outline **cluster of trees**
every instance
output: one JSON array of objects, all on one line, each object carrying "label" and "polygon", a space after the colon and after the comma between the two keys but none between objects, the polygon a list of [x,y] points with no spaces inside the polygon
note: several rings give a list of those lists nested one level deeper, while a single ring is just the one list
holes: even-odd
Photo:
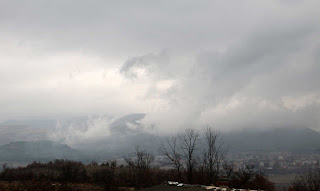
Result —
[{"label": "cluster of trees", "polygon": [[232,165],[224,164],[224,169],[227,175],[229,182],[230,186],[234,188],[248,188],[256,190],[261,189],[271,191],[275,190],[275,185],[269,181],[264,173],[260,171],[256,171],[253,166],[248,165],[235,171],[235,169]]},{"label": "cluster of trees", "polygon": [[[162,165],[169,165],[173,166],[176,170],[178,177],[177,177],[179,181],[185,181],[189,183],[193,183],[196,179],[194,176],[195,173],[200,174],[205,178],[204,183],[210,184],[211,183],[216,183],[220,173],[221,165],[226,154],[227,149],[223,147],[223,143],[218,131],[215,130],[210,127],[204,127],[204,137],[200,135],[199,131],[192,129],[187,129],[184,134],[177,135],[177,136],[166,139],[166,142],[161,145],[159,150],[162,155],[166,157],[166,161]],[[186,177],[181,176],[185,172]]]},{"label": "cluster of trees", "polygon": [[296,177],[294,181],[292,183],[292,188],[289,190],[294,191],[319,191],[320,189],[320,168],[319,166],[315,166],[315,167],[309,169],[307,172],[300,175]]},{"label": "cluster of trees", "polygon": [[68,185],[66,184],[60,184],[56,186],[56,185],[49,182],[41,181],[31,181],[27,182],[19,182],[15,184],[0,184],[0,190],[3,191],[78,191],[80,190],[76,188]]},{"label": "cluster of trees", "polygon": [[209,185],[211,184],[218,185],[219,178],[223,177],[229,181],[229,186],[235,188],[265,189],[271,191],[275,189],[274,184],[268,181],[266,175],[261,172],[257,171],[252,167],[247,166],[239,169],[236,169],[233,165],[227,164],[224,159],[227,153],[228,148],[224,144],[220,132],[209,126],[203,128],[202,133],[193,129],[187,129],[184,133],[167,139],[160,147],[159,151],[167,159],[161,164],[168,166],[168,165],[174,167],[175,171],[175,180],[189,183],[193,183]]},{"label": "cluster of trees", "polygon": [[134,152],[124,158],[125,164],[118,165],[115,160],[100,164],[93,162],[87,165],[82,163],[68,160],[56,160],[52,162],[44,163],[34,162],[25,167],[14,168],[8,168],[4,166],[4,170],[0,174],[0,180],[9,181],[19,181],[36,182],[31,185],[39,185],[39,181],[44,182],[77,183],[86,183],[98,185],[105,190],[116,190],[120,187],[129,187],[142,188],[160,184],[169,180],[173,180],[186,183],[210,185],[211,184],[217,185],[219,178],[223,177],[229,180],[229,186],[235,188],[239,188],[262,189],[272,191],[274,190],[274,186],[263,173],[255,171],[253,167],[245,167],[241,169],[237,169],[224,161],[227,151],[227,147],[225,147],[219,132],[211,127],[208,126],[203,128],[202,132],[192,129],[187,129],[184,133],[168,138],[160,145],[158,149],[163,160],[156,161],[154,155],[138,147],[137,146]]},{"label": "cluster of trees", "polygon": [[7,181],[16,181],[14,180],[22,181],[43,180],[47,180],[61,182],[85,182],[88,178],[86,167],[83,163],[75,161],[65,160],[57,160],[51,161],[47,163],[34,162],[30,164],[25,167],[11,168],[6,167],[6,165],[3,166],[3,170],[0,174],[0,180]]},{"label": "cluster of trees", "polygon": [[[3,171],[0,173],[0,190],[29,191],[35,191],[39,190],[43,191],[58,190],[92,190],[93,186],[98,186],[102,190],[119,190],[120,187],[127,187],[144,188],[160,184],[169,179],[173,178],[171,175],[171,170],[162,170],[155,166],[151,167],[151,163],[154,159],[154,157],[143,150],[137,149],[133,155],[126,157],[127,165],[117,165],[117,161],[113,160],[99,165],[95,162],[86,165],[80,162],[67,160],[56,160],[47,163],[33,162],[25,167],[9,168],[5,164],[3,167]],[[1,181],[12,182],[18,181],[19,185],[12,184],[10,188],[4,188]],[[77,184],[86,184],[93,185],[87,189],[78,189]],[[59,183],[59,187],[57,187],[57,182]]]}]

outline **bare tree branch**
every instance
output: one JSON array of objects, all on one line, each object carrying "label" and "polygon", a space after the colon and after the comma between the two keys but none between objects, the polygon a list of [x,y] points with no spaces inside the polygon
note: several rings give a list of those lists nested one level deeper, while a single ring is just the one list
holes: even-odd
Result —
[{"label": "bare tree branch", "polygon": [[167,147],[163,144],[160,146],[159,151],[162,155],[166,156],[166,157],[168,160],[169,161],[164,164],[168,165],[173,165],[177,171],[180,181],[182,178],[182,172],[181,172],[183,168],[182,160],[182,156],[179,152],[178,144],[178,140],[177,137],[171,137],[173,138],[168,138],[166,139],[166,143]]},{"label": "bare tree branch", "polygon": [[193,129],[187,129],[185,133],[179,136],[179,141],[181,149],[183,153],[183,155],[186,161],[187,171],[187,175],[189,183],[193,182],[192,181],[193,172],[196,164],[196,160],[195,151],[199,142],[199,132]]}]

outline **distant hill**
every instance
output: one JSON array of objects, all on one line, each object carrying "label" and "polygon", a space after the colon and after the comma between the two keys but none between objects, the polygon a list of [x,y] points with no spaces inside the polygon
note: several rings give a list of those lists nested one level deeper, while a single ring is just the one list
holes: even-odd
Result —
[{"label": "distant hill", "polygon": [[68,146],[68,145],[58,143],[51,141],[43,140],[41,141],[21,141],[13,142],[0,146],[0,161],[22,162],[43,161],[48,161],[56,159],[78,159],[82,157],[82,153],[79,151]]},{"label": "distant hill", "polygon": [[316,131],[309,128],[300,129],[284,128],[277,128],[279,129],[258,130],[252,129],[248,129],[240,131],[236,131],[223,134],[223,138],[225,143],[230,146],[230,151],[283,151],[300,152],[319,151],[320,147],[320,133]]},{"label": "distant hill", "polygon": [[[141,121],[146,115],[142,113],[134,113],[136,114],[127,115],[117,119],[105,127],[107,133],[108,127],[111,135],[105,136],[100,136],[85,140],[79,139],[80,141],[76,143],[70,143],[76,150],[65,144],[61,144],[63,140],[58,142],[42,140],[50,140],[50,134],[53,130],[56,122],[52,120],[44,120],[18,121],[12,120],[0,124],[0,146],[0,162],[7,161],[20,161],[27,162],[35,160],[38,161],[46,161],[60,158],[64,158],[83,161],[102,160],[116,156],[122,157],[129,153],[133,152],[137,145],[157,155],[159,145],[163,142],[166,137],[152,131],[152,128],[144,126]],[[229,145],[229,152],[262,151],[278,151],[301,152],[320,152],[320,133],[314,130],[307,128],[280,128],[258,129],[249,128],[251,129],[237,130],[221,134],[225,145]],[[70,124],[74,123],[76,127],[83,128],[83,131],[87,131],[89,122],[85,116],[80,118],[73,118],[65,121],[71,121]],[[203,145],[200,142],[199,146],[200,150]],[[60,136],[64,137],[64,131]],[[66,132],[66,136],[70,135]]]},{"label": "distant hill", "polygon": [[20,141],[25,141],[42,140],[47,139],[47,137],[48,129],[44,128],[38,128],[25,125],[13,124],[0,124],[0,145],[6,144],[11,142]]},{"label": "distant hill", "polygon": [[145,117],[145,114],[141,113],[137,113],[135,114],[130,114],[115,120],[111,125],[110,123],[110,129],[111,133],[118,133],[125,134],[138,132],[143,128],[141,124],[138,122],[141,120]]}]

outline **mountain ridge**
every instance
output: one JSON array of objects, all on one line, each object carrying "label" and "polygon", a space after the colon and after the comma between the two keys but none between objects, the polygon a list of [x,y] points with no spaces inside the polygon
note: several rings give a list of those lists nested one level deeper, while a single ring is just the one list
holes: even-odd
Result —
[{"label": "mountain ridge", "polygon": [[231,146],[231,150],[244,151],[282,151],[299,152],[316,150],[320,148],[320,134],[319,132],[309,128],[273,128],[274,129],[262,130],[248,130],[246,129],[241,131],[233,132],[227,134],[223,134],[225,143],[229,144]]},{"label": "mountain ridge", "polygon": [[[135,146],[139,145],[152,152],[156,155],[157,153],[154,148],[158,148],[161,142],[165,140],[165,136],[158,136],[151,134],[122,129],[127,133],[123,133],[121,137],[111,137],[110,140],[101,140],[94,143],[98,149],[98,150],[88,148],[86,149],[76,149],[62,143],[48,140],[20,141],[11,141],[10,143],[0,146],[0,162],[7,161],[27,162],[38,161],[48,161],[56,159],[66,159],[86,161],[99,160],[114,156],[124,156],[134,150]],[[272,129],[246,129],[225,133],[221,133],[225,146],[229,146],[229,152],[245,152],[252,151],[267,152],[271,151],[290,152],[320,152],[320,133],[310,128],[293,129],[285,128],[274,128]],[[133,117],[133,121],[139,119],[138,115],[137,117]],[[116,133],[116,134],[121,133],[121,131]],[[200,144],[199,146],[205,146]]]},{"label": "mountain ridge", "polygon": [[0,161],[15,161],[22,162],[43,161],[47,161],[55,159],[79,159],[81,156],[81,152],[68,146],[68,145],[48,140],[39,140],[37,141],[16,141],[0,146]]}]

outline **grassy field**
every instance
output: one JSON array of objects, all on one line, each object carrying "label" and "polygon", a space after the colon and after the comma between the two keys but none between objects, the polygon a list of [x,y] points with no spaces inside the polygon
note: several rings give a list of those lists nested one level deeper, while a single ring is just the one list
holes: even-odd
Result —
[{"label": "grassy field", "polygon": [[287,191],[288,189],[291,185],[291,183],[294,179],[296,175],[297,174],[285,174],[283,175],[269,175],[268,177],[269,181],[270,181],[274,183],[275,183],[276,191]]},{"label": "grassy field", "polygon": [[291,182],[292,181],[293,181],[296,175],[297,174],[285,174],[283,175],[269,175],[268,178],[271,182],[278,184],[290,184]]}]

